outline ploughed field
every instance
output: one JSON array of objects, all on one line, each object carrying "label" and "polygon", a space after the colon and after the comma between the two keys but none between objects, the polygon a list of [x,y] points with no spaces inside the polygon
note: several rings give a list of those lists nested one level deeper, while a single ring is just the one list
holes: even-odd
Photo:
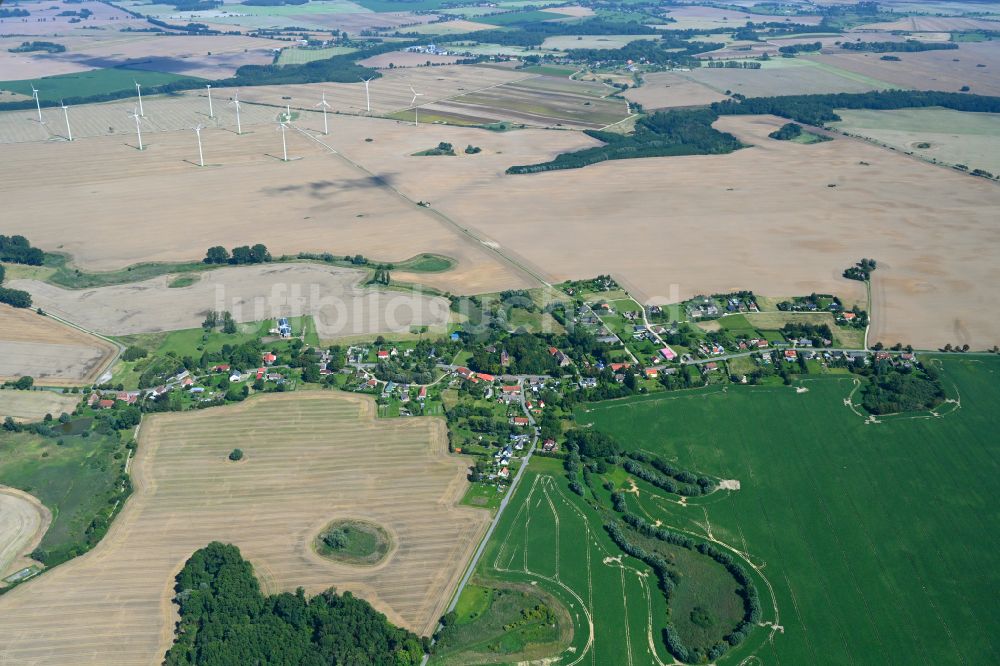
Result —
[{"label": "ploughed field", "polygon": [[[131,470],[135,492],[103,541],[94,550],[0,597],[0,614],[5,618],[0,650],[10,664],[146,664],[158,662],[171,642],[176,611],[171,601],[174,576],[193,551],[214,540],[234,543],[252,563],[266,593],[302,587],[311,595],[333,586],[364,597],[393,621],[425,635],[431,633],[456,582],[489,517],[486,511],[456,507],[466,487],[463,462],[448,456],[444,422],[432,419],[374,420],[374,404],[366,398],[338,393],[296,393],[255,398],[238,406],[189,414],[153,415],[143,422],[137,455]],[[314,552],[312,542],[323,527],[338,518],[370,521],[388,530],[396,546],[383,562],[371,567],[337,564]],[[239,463],[228,460],[228,453],[237,446],[246,454]]]}]

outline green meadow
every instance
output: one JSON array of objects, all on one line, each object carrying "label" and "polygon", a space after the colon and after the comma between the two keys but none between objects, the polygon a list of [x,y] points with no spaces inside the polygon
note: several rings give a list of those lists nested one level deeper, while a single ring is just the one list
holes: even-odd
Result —
[{"label": "green meadow", "polygon": [[[945,416],[899,415],[872,424],[843,403],[854,388],[854,378],[830,376],[799,382],[797,387],[732,386],[584,405],[575,412],[579,425],[611,433],[628,448],[652,452],[689,469],[739,481],[742,488],[684,504],[645,491],[629,498],[630,510],[651,521],[715,539],[744,553],[763,579],[757,586],[765,610],[770,599],[777,608],[776,626],[759,630],[719,663],[735,665],[752,654],[765,664],[1000,664],[998,582],[998,511],[994,499],[999,491],[995,408],[1000,396],[1000,358],[947,356],[932,360],[943,369],[949,396],[957,402],[939,411]],[[508,554],[509,546],[497,561],[517,571],[518,553]],[[609,626],[608,649],[623,645]],[[627,598],[630,605],[644,603],[641,593]],[[537,499],[523,513],[538,515]],[[529,475],[518,495],[526,493],[533,482]]]},{"label": "green meadow", "polygon": [[7,90],[30,96],[32,84],[38,89],[40,99],[44,102],[57,102],[63,99],[119,92],[125,90],[134,90],[136,81],[146,88],[188,79],[198,80],[197,77],[176,75],[171,73],[121,68],[106,68],[77,73],[56,75],[33,80],[0,81],[0,90]]}]

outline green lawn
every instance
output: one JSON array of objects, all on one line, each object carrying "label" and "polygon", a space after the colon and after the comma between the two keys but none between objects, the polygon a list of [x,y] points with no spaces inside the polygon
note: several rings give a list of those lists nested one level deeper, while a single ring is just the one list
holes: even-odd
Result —
[{"label": "green lawn", "polygon": [[498,490],[495,484],[480,482],[475,482],[470,484],[469,488],[461,501],[461,504],[475,507],[488,509],[492,513],[496,511],[506,491]]},{"label": "green lawn", "polygon": [[0,81],[0,90],[8,90],[30,96],[32,83],[38,90],[40,99],[44,101],[53,102],[74,97],[95,95],[135,89],[134,85],[136,81],[145,87],[151,87],[185,79],[201,80],[196,77],[184,76],[163,72],[118,68],[108,68],[70,74],[63,74],[31,80]]},{"label": "green lawn", "polygon": [[652,451],[695,470],[741,481],[741,489],[724,500],[687,508],[640,494],[640,500],[650,516],[704,535],[709,524],[715,538],[747,552],[769,581],[759,589],[763,604],[772,585],[783,631],[767,642],[760,630],[720,663],[737,664],[753,650],[763,664],[945,664],[1000,663],[998,576],[998,511],[994,499],[1000,489],[995,431],[1000,359],[943,357],[940,362],[950,395],[961,398],[960,409],[941,418],[900,416],[869,425],[842,402],[854,387],[852,377],[828,375],[802,381],[803,394],[788,387],[727,387],[617,401],[582,407],[576,413],[579,422],[616,435],[628,447]]}]

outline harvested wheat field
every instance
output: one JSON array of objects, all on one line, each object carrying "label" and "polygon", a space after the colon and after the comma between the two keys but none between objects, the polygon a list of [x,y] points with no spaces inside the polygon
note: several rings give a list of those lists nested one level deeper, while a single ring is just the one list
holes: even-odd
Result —
[{"label": "harvested wheat field", "polygon": [[39,421],[47,414],[57,417],[64,412],[70,413],[80,401],[80,396],[49,391],[0,390],[0,419],[10,416],[19,421]]},{"label": "harvested wheat field", "polygon": [[629,89],[624,95],[627,99],[640,104],[646,109],[653,109],[705,105],[728,98],[723,93],[672,72],[658,72],[643,75],[644,84],[640,87]]},{"label": "harvested wheat field", "polygon": [[52,513],[33,496],[20,490],[0,485],[0,580],[18,570],[32,564],[28,554],[37,547],[52,521]]},{"label": "harvested wheat field", "polygon": [[[323,339],[346,336],[408,331],[411,326],[441,327],[448,322],[450,303],[445,299],[404,292],[364,287],[359,283],[368,276],[362,271],[311,264],[281,264],[212,269],[196,276],[197,281],[190,286],[174,288],[169,286],[174,276],[162,276],[141,282],[83,290],[69,290],[35,280],[12,280],[9,286],[30,292],[36,305],[65,319],[107,335],[121,335],[198,328],[208,311],[229,311],[238,322],[249,322],[284,317],[315,316],[319,336]],[[0,392],[0,413],[4,403]]]},{"label": "harvested wheat field", "polygon": [[[716,124],[754,146],[729,155],[658,158],[606,162],[581,169],[512,176],[502,174],[505,166],[537,162],[541,140],[560,133],[508,133],[534,139],[534,145],[491,139],[478,159],[428,158],[429,165],[401,171],[393,183],[403,192],[427,197],[442,212],[507,250],[553,282],[611,272],[639,296],[659,303],[702,294],[747,287],[763,295],[836,292],[850,299],[864,297],[860,284],[842,279],[842,270],[864,256],[878,255],[877,292],[871,341],[904,342],[927,348],[960,341],[981,349],[1000,342],[1000,297],[992,287],[1000,278],[993,251],[1000,241],[1000,229],[994,223],[1000,204],[1000,189],[994,184],[844,137],[811,146],[769,139],[766,135],[785,121],[771,117],[725,117]],[[386,169],[393,156],[374,150],[366,163],[372,170]],[[473,129],[446,133],[459,146]],[[590,140],[578,136],[580,148]],[[595,260],[592,248],[603,250]]]},{"label": "harvested wheat field", "polygon": [[[417,202],[424,196],[406,200],[394,190],[397,172],[416,159],[399,153],[396,162],[376,171],[366,170],[335,154],[304,131],[290,130],[287,135],[289,162],[282,162],[282,136],[269,125],[239,135],[222,129],[202,131],[206,168],[196,167],[197,147],[194,132],[163,132],[145,137],[147,150],[141,152],[129,146],[131,139],[108,137],[69,142],[12,145],[4,148],[7,159],[0,168],[0,193],[7,207],[32,211],[31,219],[10,220],[5,232],[25,234],[37,247],[69,253],[77,266],[90,270],[114,270],[142,261],[200,260],[208,246],[265,243],[273,254],[294,254],[302,251],[362,254],[377,261],[400,262],[420,252],[433,252],[454,258],[458,265],[449,272],[413,275],[393,273],[398,280],[412,279],[453,293],[475,293],[525,287],[527,278]],[[435,145],[445,137],[438,126],[411,127],[391,121],[330,116],[331,133],[349,132],[349,159],[356,160],[385,140],[404,135],[419,138],[420,150]],[[294,126],[322,128],[321,114],[304,114]],[[94,224],[100,222],[100,235],[95,239]],[[34,175],[45,172],[44,182]]]},{"label": "harvested wheat field", "polygon": [[[255,398],[238,406],[207,410],[195,414],[153,415],[144,422],[132,474],[136,491],[97,548],[0,597],[0,614],[5,618],[0,647],[6,664],[158,664],[171,641],[177,611],[171,603],[173,578],[193,551],[214,540],[236,544],[253,566],[266,592],[293,590],[301,585],[311,595],[333,586],[363,597],[395,622],[423,634],[431,634],[463,569],[455,564],[467,561],[489,519],[488,512],[456,506],[466,487],[464,462],[447,454],[445,422],[435,419],[375,420],[373,403],[369,398],[333,392],[299,393]],[[313,552],[309,544],[326,523],[340,518],[372,521],[389,531],[395,546],[384,562],[371,568],[337,564]],[[233,464],[226,456],[237,445],[245,451],[245,460]]]},{"label": "harvested wheat field", "polygon": [[902,87],[923,90],[939,90],[958,93],[962,86],[969,86],[973,93],[984,95],[1000,95],[1000,41],[976,43],[963,43],[958,50],[940,50],[897,54],[901,62],[883,61],[878,53],[835,53],[805,56],[807,59],[866,77],[871,77]]},{"label": "harvested wheat field", "polygon": [[32,376],[37,384],[51,386],[76,386],[94,382],[116,352],[115,346],[108,342],[61,323],[51,318],[37,315],[33,310],[17,309],[0,304],[0,380],[11,380],[23,376]]}]

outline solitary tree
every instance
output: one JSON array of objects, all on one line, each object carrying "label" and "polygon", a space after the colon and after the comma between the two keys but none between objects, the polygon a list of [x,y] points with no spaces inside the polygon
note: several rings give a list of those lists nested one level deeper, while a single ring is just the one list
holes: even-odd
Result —
[{"label": "solitary tree", "polygon": [[236,447],[229,455],[229,460],[234,461],[240,461],[245,456],[242,450]]}]

